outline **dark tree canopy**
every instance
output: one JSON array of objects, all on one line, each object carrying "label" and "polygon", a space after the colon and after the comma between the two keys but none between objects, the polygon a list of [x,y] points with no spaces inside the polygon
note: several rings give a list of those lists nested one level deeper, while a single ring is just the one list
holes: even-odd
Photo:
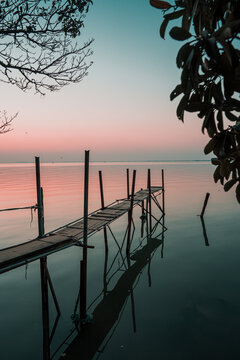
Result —
[{"label": "dark tree canopy", "polygon": [[0,5],[0,80],[18,86],[20,89],[25,90],[32,88],[36,91],[43,94],[45,90],[55,91],[59,89],[65,85],[71,83],[79,82],[85,76],[90,65],[86,62],[87,58],[91,53],[89,46],[93,40],[90,40],[80,46],[77,41],[77,37],[82,29],[85,16],[93,0],[1,0]]},{"label": "dark tree canopy", "polygon": [[220,181],[226,191],[236,184],[236,196],[239,203],[240,200],[240,82],[240,0],[177,0],[172,4],[166,1],[150,0],[151,5],[163,11],[164,15],[160,30],[160,36],[164,39],[167,27],[171,21],[176,20],[169,33],[172,38],[178,41],[185,41],[178,52],[176,59],[177,67],[181,69],[181,81],[169,96],[171,100],[181,95],[177,108],[177,117],[183,122],[185,112],[197,112],[198,116],[202,121],[202,132],[207,133],[210,139],[204,150],[205,154],[213,153],[216,157],[211,160],[216,167],[214,174],[215,183]]}]

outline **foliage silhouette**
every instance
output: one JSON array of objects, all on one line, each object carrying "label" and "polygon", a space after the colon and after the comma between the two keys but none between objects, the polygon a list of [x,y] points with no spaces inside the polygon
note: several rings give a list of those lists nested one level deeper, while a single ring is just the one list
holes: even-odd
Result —
[{"label": "foliage silhouette", "polygon": [[164,15],[160,30],[160,36],[164,39],[167,27],[172,20],[178,20],[179,26],[174,25],[169,33],[174,40],[181,41],[186,41],[179,50],[176,59],[177,67],[181,69],[181,81],[170,94],[171,101],[178,96],[182,95],[177,107],[177,116],[179,120],[184,121],[184,112],[198,112],[198,116],[202,121],[202,133],[207,132],[210,140],[204,149],[205,154],[213,153],[216,157],[211,160],[216,167],[214,174],[214,182],[220,181],[226,191],[236,184],[236,198],[240,204],[240,102],[239,98],[240,88],[240,52],[239,48],[240,32],[240,2],[236,0],[175,0],[174,5],[166,1],[150,0],[151,5],[163,11]]}]

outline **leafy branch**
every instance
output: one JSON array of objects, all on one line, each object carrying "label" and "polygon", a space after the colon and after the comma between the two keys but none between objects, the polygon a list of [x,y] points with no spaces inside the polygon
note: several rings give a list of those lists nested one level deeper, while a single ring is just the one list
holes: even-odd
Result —
[{"label": "leafy branch", "polygon": [[171,21],[178,21],[180,25],[171,27],[169,34],[174,40],[184,42],[177,54],[176,65],[181,71],[181,81],[170,94],[171,101],[181,95],[176,112],[179,120],[184,121],[184,111],[195,113],[202,119],[202,133],[206,132],[210,139],[204,150],[205,154],[213,153],[216,157],[211,160],[216,167],[214,174],[214,182],[220,181],[226,192],[236,184],[236,198],[240,204],[240,102],[239,98],[240,90],[240,52],[239,48],[240,34],[240,2],[235,0],[175,0],[174,5],[164,1],[150,0],[151,5],[163,11],[163,19],[160,29],[160,35],[164,40],[167,27]]}]

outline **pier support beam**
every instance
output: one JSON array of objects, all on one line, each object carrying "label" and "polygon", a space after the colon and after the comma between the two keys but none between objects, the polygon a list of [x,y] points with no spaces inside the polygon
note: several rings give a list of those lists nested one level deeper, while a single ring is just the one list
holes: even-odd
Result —
[{"label": "pier support beam", "polygon": [[88,225],[88,201],[89,179],[89,150],[85,151],[85,159],[84,182],[84,216],[83,239],[83,260],[82,260],[80,265],[81,265],[80,277],[81,281],[80,288],[80,317],[82,320],[86,319],[87,297],[87,247]]},{"label": "pier support beam", "polygon": [[136,170],[133,170],[132,188],[131,197],[130,205],[130,209],[128,213],[128,230],[127,245],[126,249],[127,255],[130,251],[131,233],[132,216],[133,212],[134,195],[135,191],[135,184],[136,174]]},{"label": "pier support beam", "polygon": [[164,169],[162,169],[162,203],[163,215],[165,215],[165,190],[164,175]]},{"label": "pier support beam", "polygon": [[103,184],[102,177],[102,171],[99,171],[99,182],[100,188],[101,204],[101,209],[103,210],[105,208],[104,201]]},{"label": "pier support beam", "polygon": [[130,199],[130,195],[129,180],[129,170],[127,167],[126,171],[127,179],[127,199]]},{"label": "pier support beam", "polygon": [[148,174],[147,185],[149,193],[148,194],[148,203],[149,207],[148,205],[149,215],[149,219],[150,235],[152,231],[152,219],[151,202],[151,171],[152,170],[148,169]]},{"label": "pier support beam", "polygon": [[40,161],[39,157],[35,157],[35,161],[36,181],[37,198],[38,218],[38,226],[39,238],[43,237],[44,235],[45,230],[44,229],[44,215],[43,196],[43,190],[41,186],[40,175]]},{"label": "pier support beam", "polygon": [[[103,210],[105,207],[104,199],[103,184],[102,175],[102,171],[99,171],[99,182],[100,188],[101,204],[101,209]],[[105,251],[107,254],[108,250],[107,233],[106,227],[103,228],[104,234]]]}]

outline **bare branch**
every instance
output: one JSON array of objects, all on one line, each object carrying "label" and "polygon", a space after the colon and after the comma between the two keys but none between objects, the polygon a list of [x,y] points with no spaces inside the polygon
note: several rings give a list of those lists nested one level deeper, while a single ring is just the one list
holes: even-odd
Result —
[{"label": "bare branch", "polygon": [[17,113],[13,116],[9,117],[7,116],[6,111],[0,111],[0,134],[3,134],[12,131],[11,125],[12,125],[13,120],[17,117],[18,113]]},{"label": "bare branch", "polygon": [[84,25],[84,19],[92,0],[53,0],[49,1],[33,0],[22,1],[20,0],[2,0],[0,7],[0,81],[6,82],[15,85],[24,91],[33,87],[36,92],[43,94],[45,90],[55,91],[68,84],[80,82],[87,74],[87,72],[92,63],[88,62],[88,58],[92,53],[90,46],[93,40],[89,40],[80,47],[76,39]]}]

